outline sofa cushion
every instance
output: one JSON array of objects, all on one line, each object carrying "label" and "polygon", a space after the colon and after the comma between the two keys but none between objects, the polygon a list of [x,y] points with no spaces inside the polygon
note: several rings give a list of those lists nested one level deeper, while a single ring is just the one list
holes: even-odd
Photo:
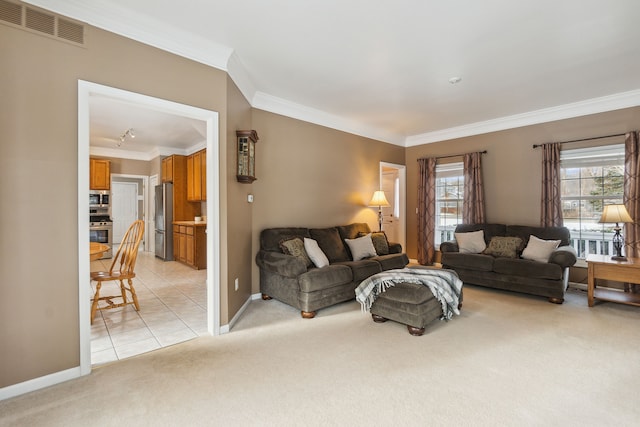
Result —
[{"label": "sofa cushion", "polygon": [[460,268],[483,271],[493,271],[494,256],[482,254],[467,254],[456,252],[447,252],[442,254],[442,264],[447,268],[451,268],[455,269],[456,267]]},{"label": "sofa cushion", "polygon": [[347,261],[351,260],[343,243],[337,228],[335,227],[329,227],[331,228],[311,229],[309,231],[311,238],[317,241],[319,246],[327,257],[330,262],[331,263],[343,261]]},{"label": "sofa cushion", "polygon": [[564,227],[537,227],[531,226],[509,225],[506,228],[506,236],[516,236],[522,238],[526,246],[528,244],[529,236],[533,235],[544,240],[561,240],[559,247],[571,244],[570,232],[568,228]]},{"label": "sofa cushion", "polygon": [[559,265],[550,263],[543,263],[535,261],[523,259],[496,258],[493,265],[493,271],[500,274],[527,277],[527,278],[544,279],[558,280],[562,279],[563,274],[563,270]]},{"label": "sofa cushion", "polygon": [[329,265],[329,261],[324,253],[318,245],[317,241],[312,239],[306,238],[304,240],[304,246],[307,253],[309,257],[313,263],[316,267],[321,268]]},{"label": "sofa cushion", "polygon": [[353,279],[354,282],[359,282],[375,274],[380,273],[382,269],[379,263],[372,259],[364,259],[357,261],[352,261],[340,262],[334,265],[341,265],[349,267],[352,271]]},{"label": "sofa cushion", "polygon": [[542,240],[531,234],[527,245],[522,253],[522,259],[528,259],[544,263],[547,263],[552,253],[559,245],[561,241],[559,240]]},{"label": "sofa cushion", "polygon": [[384,231],[380,231],[376,232],[367,233],[359,232],[357,237],[362,237],[370,233],[372,240],[377,255],[385,255],[389,254],[389,243],[386,235]]},{"label": "sofa cushion", "polygon": [[484,234],[485,242],[488,244],[493,236],[504,236],[508,234],[506,234],[507,226],[503,224],[491,224],[483,223],[481,224],[458,224],[456,227],[455,232],[470,232],[474,231],[483,230]]},{"label": "sofa cushion", "polygon": [[305,249],[304,242],[300,237],[294,237],[280,242],[280,246],[282,250],[285,254],[294,256],[301,259],[307,267],[311,266],[313,264],[307,253]]},{"label": "sofa cushion", "polygon": [[352,258],[355,261],[363,259],[372,257],[377,255],[371,236],[371,234],[367,234],[364,236],[353,239],[345,239],[345,243],[346,243]]},{"label": "sofa cushion", "polygon": [[459,232],[454,233],[456,241],[458,245],[460,253],[479,253],[483,252],[486,248],[486,243],[484,239],[484,230],[479,230],[474,232],[457,233]]},{"label": "sofa cushion", "polygon": [[271,251],[282,252],[282,251],[279,245],[281,241],[295,237],[300,237],[302,240],[305,237],[311,237],[307,228],[286,227],[288,228],[272,228],[263,230],[260,235],[260,246],[262,250]]},{"label": "sofa cushion", "polygon": [[338,231],[342,239],[353,239],[359,236],[360,233],[365,234],[371,233],[371,229],[367,223],[353,223],[348,225],[342,226],[337,226]]},{"label": "sofa cushion", "polygon": [[404,268],[409,262],[408,256],[404,253],[392,253],[387,255],[382,255],[371,258],[373,260],[377,261],[381,265],[382,271]]},{"label": "sofa cushion", "polygon": [[348,266],[342,265],[330,265],[323,268],[313,268],[299,276],[298,281],[301,292],[312,292],[331,288],[347,284],[352,282],[352,271]]},{"label": "sofa cushion", "polygon": [[517,258],[522,250],[523,242],[521,238],[517,237],[510,237],[494,236],[483,253],[497,257]]}]

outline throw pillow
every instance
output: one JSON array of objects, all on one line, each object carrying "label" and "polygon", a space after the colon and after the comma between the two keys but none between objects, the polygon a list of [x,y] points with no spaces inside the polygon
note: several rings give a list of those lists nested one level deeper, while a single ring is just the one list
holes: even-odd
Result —
[{"label": "throw pillow", "polygon": [[317,241],[308,238],[304,238],[304,247],[309,257],[312,261],[316,267],[321,268],[329,265],[329,261],[324,253],[318,245]]},{"label": "throw pillow", "polygon": [[301,259],[305,264],[308,267],[313,264],[307,253],[305,249],[304,242],[301,238],[297,237],[283,240],[279,243],[280,247],[285,254],[294,256]]},{"label": "throw pillow", "polygon": [[366,258],[372,257],[377,255],[375,248],[372,241],[371,234],[366,235],[355,239],[344,239],[348,246],[352,255],[353,260],[356,261]]},{"label": "throw pillow", "polygon": [[377,255],[389,255],[389,245],[388,240],[386,234],[382,231],[378,232],[366,233],[362,232],[358,233],[358,237],[362,237],[370,234],[372,239],[373,245],[376,251]]},{"label": "throw pillow", "polygon": [[522,258],[546,263],[555,249],[559,246],[561,240],[542,240],[533,235],[531,235],[528,243],[522,254]]},{"label": "throw pillow", "polygon": [[521,250],[522,243],[522,239],[518,237],[503,237],[495,236],[497,237],[492,237],[490,243],[483,253],[497,257],[518,258],[518,251]]},{"label": "throw pillow", "polygon": [[474,232],[454,233],[454,235],[458,245],[460,253],[474,253],[478,254],[482,252],[486,249],[486,243],[484,239],[484,230],[480,230]]}]

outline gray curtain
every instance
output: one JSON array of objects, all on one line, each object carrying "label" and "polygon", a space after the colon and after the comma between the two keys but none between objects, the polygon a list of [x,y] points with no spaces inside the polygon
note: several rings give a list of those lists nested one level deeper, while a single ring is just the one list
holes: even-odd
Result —
[{"label": "gray curtain", "polygon": [[477,224],[485,222],[485,206],[481,162],[482,152],[463,154],[464,176],[463,213],[462,218],[463,223],[468,224]]},{"label": "gray curtain", "polygon": [[432,265],[435,259],[435,226],[436,190],[435,186],[436,178],[436,158],[423,158],[418,160],[419,168],[418,197],[418,237],[417,241],[418,249],[418,262],[423,265]]},{"label": "gray curtain", "polygon": [[630,132],[625,135],[625,168],[624,191],[623,199],[625,206],[631,217],[636,222],[625,224],[624,228],[625,246],[625,255],[628,257],[640,258],[640,225],[637,224],[640,219],[640,154],[638,139],[638,132]]},{"label": "gray curtain", "polygon": [[563,224],[561,201],[560,182],[560,143],[548,143],[541,145],[542,149],[542,186],[541,209],[541,219],[540,223],[542,227],[557,226],[562,226]]}]

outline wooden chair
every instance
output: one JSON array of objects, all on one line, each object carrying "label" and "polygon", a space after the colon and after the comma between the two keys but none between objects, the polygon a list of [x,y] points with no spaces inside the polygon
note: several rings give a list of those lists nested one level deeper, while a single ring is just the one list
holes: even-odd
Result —
[{"label": "wooden chair", "polygon": [[[132,279],[136,276],[134,270],[140,243],[142,239],[144,231],[144,223],[141,219],[132,223],[125,234],[110,267],[109,271],[100,271],[91,273],[91,280],[97,282],[94,296],[92,300],[91,315],[91,322],[92,324],[97,310],[110,309],[124,306],[128,304],[134,304],[136,311],[140,310]],[[121,291],[120,295],[106,296],[100,296],[101,284],[106,281],[119,281]],[[106,306],[99,307],[98,304],[101,300],[107,302]],[[115,298],[121,298],[123,302],[115,303],[111,300]],[[126,291],[129,291],[131,295],[131,300],[127,299]],[[124,284],[126,279],[128,283],[128,287]]]}]

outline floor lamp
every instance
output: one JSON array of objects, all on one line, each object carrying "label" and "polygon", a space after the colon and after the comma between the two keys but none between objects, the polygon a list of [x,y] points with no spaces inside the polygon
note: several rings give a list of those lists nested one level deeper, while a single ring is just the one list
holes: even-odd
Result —
[{"label": "floor lamp", "polygon": [[386,207],[390,206],[390,205],[385,196],[384,191],[380,190],[374,192],[373,196],[368,206],[378,206],[378,213],[379,231],[382,231],[383,214],[382,213],[381,207]]},{"label": "floor lamp", "polygon": [[610,258],[613,260],[622,261],[627,261],[626,257],[622,255],[622,248],[624,245],[624,238],[620,232],[621,228],[618,223],[631,223],[633,221],[628,212],[623,204],[617,204],[615,205],[607,205],[605,206],[601,217],[599,221],[601,223],[615,223],[614,229],[615,233],[612,240],[616,254]]}]

